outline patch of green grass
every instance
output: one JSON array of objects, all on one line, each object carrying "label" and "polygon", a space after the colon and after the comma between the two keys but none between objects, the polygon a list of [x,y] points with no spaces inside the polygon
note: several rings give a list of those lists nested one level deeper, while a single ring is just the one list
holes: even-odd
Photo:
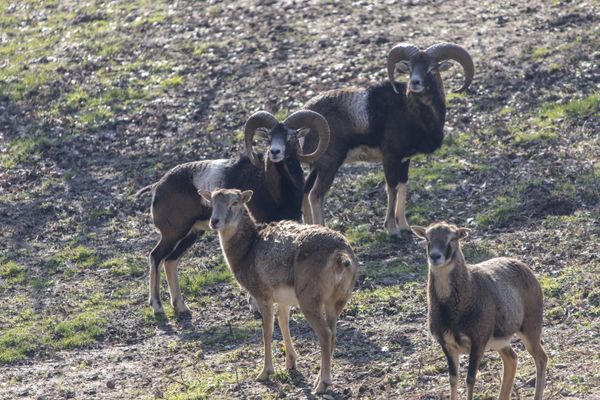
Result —
[{"label": "patch of green grass", "polygon": [[476,219],[477,225],[481,227],[487,227],[495,225],[503,226],[512,221],[520,221],[525,220],[532,216],[541,217],[553,215],[571,214],[576,208],[576,197],[577,189],[571,182],[564,180],[549,181],[536,178],[526,182],[515,182],[512,188],[505,193],[498,196],[479,213]]},{"label": "patch of green grass", "polygon": [[183,385],[179,383],[168,388],[165,393],[165,400],[201,400],[214,398],[213,394],[221,392],[224,387],[228,385],[236,382],[236,376],[235,372],[222,370],[214,371],[208,368],[202,370],[190,377],[190,383]]},{"label": "patch of green grass", "polygon": [[421,163],[415,168],[411,168],[411,181],[414,181],[416,187],[424,187],[435,183],[437,188],[441,185],[450,185],[452,186],[456,184],[456,178],[459,173],[477,173],[486,171],[488,167],[484,165],[472,162],[465,158],[459,157],[468,145],[464,143],[466,142],[465,135],[456,136],[454,135],[445,139],[447,145],[443,146],[435,157],[434,161]]},{"label": "patch of green grass", "polygon": [[386,287],[376,288],[372,290],[365,290],[354,293],[352,299],[359,303],[369,303],[376,302],[380,303],[384,302],[388,302],[392,299],[400,299],[402,290],[401,285],[395,285]]},{"label": "patch of green grass", "polygon": [[[367,279],[375,281],[376,280],[385,277],[398,276],[402,274],[410,274],[415,272],[414,268],[403,262],[396,262],[385,265],[377,264],[368,264],[361,273]],[[416,271],[420,270],[420,268]]]},{"label": "patch of green grass", "polygon": [[466,99],[466,95],[465,93],[455,92],[451,92],[447,94],[446,95],[446,100],[449,105],[450,105],[454,102],[459,99]]},{"label": "patch of green grass", "polygon": [[358,193],[362,196],[364,191],[383,184],[385,180],[383,171],[370,171],[365,174],[356,177],[355,184]]},{"label": "patch of green grass", "polygon": [[[455,161],[459,161],[460,163],[460,158],[457,156],[465,156],[469,155],[469,149],[471,146],[469,142],[470,138],[468,133],[451,133],[444,136],[442,147],[435,153],[438,158],[444,159],[448,159],[448,162],[453,162],[453,156]],[[425,159],[426,155],[420,155]]]},{"label": "patch of green grass", "polygon": [[209,48],[210,47],[209,43],[198,43],[194,45],[193,55],[197,56],[201,56],[204,55]]},{"label": "patch of green grass", "polygon": [[78,348],[96,343],[106,332],[107,328],[107,320],[96,312],[91,311],[87,311],[76,316],[68,320],[58,323],[54,329],[55,340],[53,341],[52,346],[59,349]]},{"label": "patch of green grass", "polygon": [[144,275],[145,269],[140,261],[130,256],[123,256],[109,259],[100,264],[100,267],[110,269],[111,273],[117,276],[138,277]]},{"label": "patch of green grass", "polygon": [[49,264],[52,268],[61,267],[65,268],[67,270],[75,269],[76,270],[92,268],[94,266],[98,264],[98,257],[95,251],[82,245],[74,247],[70,246],[58,251],[50,257]]},{"label": "patch of green grass", "polygon": [[[235,144],[240,144],[244,143],[244,140],[245,136],[243,130],[239,130],[234,133],[232,141]],[[210,125],[206,127],[208,128],[207,129],[211,126]],[[209,131],[210,130],[205,131],[208,133]]]},{"label": "patch of green grass", "polygon": [[[352,246],[360,247],[377,242],[387,241],[387,234],[380,229],[372,227],[370,224],[363,224],[361,225],[357,225],[351,226],[346,229],[344,233],[345,236]],[[371,230],[375,228],[375,231]]]},{"label": "patch of green grass", "polygon": [[275,118],[279,121],[283,121],[290,113],[290,110],[286,108],[281,108],[274,114]]},{"label": "patch of green grass", "polygon": [[51,140],[45,137],[36,137],[30,138],[15,139],[8,144],[6,153],[0,154],[0,165],[6,169],[13,168],[19,164],[37,157],[41,156],[42,152],[52,144]]},{"label": "patch of green grass", "polygon": [[276,370],[273,376],[273,380],[283,383],[291,383],[292,379],[289,370],[285,369],[276,369]]},{"label": "patch of green grass", "polygon": [[[413,307],[419,303],[426,304],[425,293],[421,286],[423,284],[419,282],[408,282],[400,284],[361,290],[355,292],[349,302],[345,312],[350,315],[358,316],[384,312],[389,313],[409,313],[414,312]],[[426,265],[424,269],[426,274]]]},{"label": "patch of green grass", "polygon": [[542,290],[545,296],[554,297],[558,297],[563,290],[563,287],[559,279],[547,276],[542,276],[537,280],[539,280]]},{"label": "patch of green grass", "polygon": [[597,274],[600,273],[600,264],[591,262],[591,264],[579,265],[573,265],[564,269],[557,275],[543,275],[538,278],[548,305],[545,311],[546,318],[560,320],[566,315],[587,320],[592,317],[600,315],[600,285],[597,284],[596,279]]},{"label": "patch of green grass", "polygon": [[8,363],[24,359],[31,355],[38,346],[38,340],[33,330],[28,326],[21,326],[11,328],[0,334],[0,363]]},{"label": "patch of green grass", "polygon": [[565,113],[568,117],[575,118],[582,118],[588,116],[600,116],[600,94],[597,93],[581,99],[576,99],[571,101],[564,106]]},{"label": "patch of green grass", "polygon": [[[110,122],[123,111],[134,112],[142,106],[145,100],[150,99],[151,86],[138,82],[134,79],[129,79],[124,86],[122,76],[127,76],[128,72],[123,72],[121,77],[113,72],[98,71],[96,79],[99,84],[95,87],[79,86],[64,96],[58,104],[56,112],[63,113],[79,127],[97,127]],[[129,68],[129,64],[123,69]]]},{"label": "patch of green grass", "polygon": [[595,117],[600,116],[600,94],[593,94],[583,98],[572,100],[564,104],[558,104],[554,102],[544,103],[525,121],[511,123],[510,130],[514,132],[519,132],[514,135],[514,139],[517,144],[528,144],[534,142],[541,143],[554,141],[558,137],[562,121],[566,119],[581,120],[593,116]]},{"label": "patch of green grass", "polygon": [[161,12],[154,9],[154,13],[150,15],[142,17],[138,17],[133,23],[134,28],[135,27],[140,26],[146,24],[160,24],[166,21],[167,16],[165,12]]},{"label": "patch of green grass", "polygon": [[27,273],[26,269],[22,266],[13,261],[5,261],[0,258],[0,277],[4,279],[7,283],[14,284],[18,284],[24,282],[27,277]]},{"label": "patch of green grass", "polygon": [[234,278],[224,260],[219,255],[218,262],[212,265],[211,269],[201,268],[196,268],[188,271],[180,276],[180,284],[182,292],[186,295],[196,295],[202,291],[205,287],[219,283],[232,282]]},{"label": "patch of green grass", "polygon": [[515,112],[515,107],[505,106],[498,112],[499,115],[504,116],[509,115]]},{"label": "patch of green grass", "polygon": [[463,92],[451,92],[446,95],[446,99],[448,100],[457,99],[466,99],[467,97],[467,95]]},{"label": "patch of green grass", "polygon": [[548,66],[548,71],[550,72],[554,72],[558,71],[563,67],[560,64],[556,63],[549,63]]},{"label": "patch of green grass", "polygon": [[200,339],[204,345],[212,345],[222,343],[236,344],[244,342],[249,337],[259,335],[262,330],[262,322],[258,320],[251,320],[238,325],[214,326],[204,329],[200,334]]},{"label": "patch of green grass", "polygon": [[537,47],[532,50],[531,53],[532,58],[537,61],[544,59],[551,51],[549,48],[545,47]]},{"label": "patch of green grass", "polygon": [[96,219],[115,216],[117,212],[116,207],[112,206],[108,206],[110,207],[97,208],[90,210],[89,214],[91,218]]},{"label": "patch of green grass", "polygon": [[423,198],[415,202],[411,201],[407,201],[407,218],[411,224],[418,225],[427,226],[434,220],[443,219],[448,218],[440,213],[439,202],[436,198]]},{"label": "patch of green grass", "polygon": [[518,196],[502,195],[496,197],[490,210],[479,216],[478,215],[477,222],[478,226],[485,227],[507,222],[514,218],[519,213],[520,205]]},{"label": "patch of green grass", "polygon": [[517,144],[538,143],[546,142],[550,142],[556,139],[558,135],[556,131],[546,131],[542,130],[537,132],[530,132],[526,131],[519,133],[514,136],[514,140]]},{"label": "patch of green grass", "polygon": [[180,86],[184,84],[184,77],[182,76],[173,76],[168,78],[164,79],[160,82],[160,87],[164,89],[168,89],[173,88]]},{"label": "patch of green grass", "polygon": [[592,205],[600,203],[600,170],[592,169],[587,171],[583,171],[576,177],[575,181],[575,185],[579,194],[585,203],[592,204]]},{"label": "patch of green grass", "polygon": [[461,247],[468,263],[473,264],[481,262],[498,256],[496,252],[492,248],[493,246],[489,243],[485,241],[471,241],[468,239],[463,243],[462,242]]},{"label": "patch of green grass", "polygon": [[545,218],[542,222],[542,227],[551,229],[554,228],[558,228],[567,229],[567,226],[570,225],[579,224],[588,221],[591,217],[590,213],[583,212],[579,212],[569,215],[550,215]]},{"label": "patch of green grass", "polygon": [[79,87],[67,95],[65,101],[65,106],[67,110],[71,112],[76,111],[84,107],[89,100],[89,93],[81,87]]},{"label": "patch of green grass", "polygon": [[545,103],[540,108],[537,114],[532,121],[533,126],[547,127],[553,124],[557,119],[568,118],[579,119],[588,116],[600,116],[600,94],[593,94],[580,99],[574,99],[564,104],[558,104],[554,102]]}]

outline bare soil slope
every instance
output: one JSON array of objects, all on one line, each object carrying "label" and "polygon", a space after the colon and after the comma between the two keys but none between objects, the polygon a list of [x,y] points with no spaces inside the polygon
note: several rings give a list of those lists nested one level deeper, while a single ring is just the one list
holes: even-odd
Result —
[{"label": "bare soil slope", "polygon": [[[298,372],[284,371],[283,343],[276,327],[274,352],[277,374],[269,384],[254,383],[262,358],[260,325],[247,310],[245,297],[226,270],[215,234],[206,234],[181,263],[182,288],[194,316],[178,321],[168,306],[166,318],[155,318],[147,304],[147,254],[159,238],[149,220],[149,198],[134,199],[135,190],[156,180],[171,167],[185,161],[236,156],[241,148],[241,129],[248,115],[261,108],[285,116],[322,90],[384,81],[386,52],[397,42],[406,41],[424,47],[444,40],[461,44],[472,53],[477,70],[468,94],[450,94],[445,146],[434,155],[413,160],[409,190],[408,219],[417,225],[445,219],[475,230],[464,247],[471,263],[501,254],[526,260],[540,278],[545,294],[545,345],[550,357],[546,395],[549,399],[600,399],[600,6],[598,1],[440,1],[392,0],[383,2],[285,1],[85,1],[0,1],[0,399],[308,398],[319,360],[317,340],[301,314],[293,313],[292,331],[299,356]],[[428,335],[426,324],[426,263],[422,246],[413,237],[389,238],[383,231],[385,193],[380,165],[365,164],[343,167],[326,202],[326,223],[348,235],[362,263],[357,290],[340,321],[334,363],[334,385],[324,398],[441,399],[448,394],[446,363],[439,347]],[[498,355],[488,353],[476,384],[479,399],[495,398],[500,387],[501,365]],[[514,398],[533,396],[534,364],[519,341],[514,342],[520,358]],[[447,89],[459,87],[462,77],[459,66],[444,75]],[[161,292],[168,305],[166,284]]]}]

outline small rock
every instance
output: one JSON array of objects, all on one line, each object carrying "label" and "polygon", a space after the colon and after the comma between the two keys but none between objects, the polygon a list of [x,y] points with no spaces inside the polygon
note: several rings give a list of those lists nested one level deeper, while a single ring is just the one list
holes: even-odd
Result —
[{"label": "small rock", "polygon": [[106,384],[107,388],[112,389],[114,389],[116,386],[115,382],[111,380],[107,381]]}]

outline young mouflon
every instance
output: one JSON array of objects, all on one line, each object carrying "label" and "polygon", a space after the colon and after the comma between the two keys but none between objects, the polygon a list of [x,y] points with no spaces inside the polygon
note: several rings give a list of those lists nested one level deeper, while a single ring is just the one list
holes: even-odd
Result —
[{"label": "young mouflon", "polygon": [[429,327],[432,334],[440,344],[448,362],[451,391],[451,400],[458,399],[457,386],[460,354],[469,354],[469,363],[467,377],[467,391],[469,400],[473,399],[473,389],[480,362],[486,349],[496,349],[502,358],[504,369],[499,399],[504,400],[510,399],[517,366],[517,356],[509,343],[514,334],[519,336],[534,359],[537,373],[534,400],[541,400],[543,396],[547,356],[541,344],[543,316],[542,291],[539,283],[530,268],[520,261],[509,258],[495,258],[473,265],[467,265],[459,241],[468,236],[470,230],[441,222],[426,227],[412,226],[412,230],[417,236],[426,240],[429,269],[428,288]]},{"label": "young mouflon", "polygon": [[286,356],[286,368],[295,369],[297,357],[292,343],[289,328],[289,306],[298,306],[319,339],[321,350],[321,363],[320,374],[314,387],[317,393],[324,393],[331,384],[331,361],[335,345],[336,325],[339,316],[350,297],[356,280],[357,260],[347,240],[339,233],[322,226],[301,224],[291,221],[274,222],[267,224],[257,224],[246,206],[253,196],[252,190],[219,189],[212,192],[199,191],[205,202],[213,208],[209,227],[218,231],[221,247],[226,261],[238,282],[255,298],[261,314],[264,346],[264,367],[257,380],[267,380],[274,372],[271,353],[271,342],[273,330],[273,303],[279,303],[278,320],[284,341]]}]

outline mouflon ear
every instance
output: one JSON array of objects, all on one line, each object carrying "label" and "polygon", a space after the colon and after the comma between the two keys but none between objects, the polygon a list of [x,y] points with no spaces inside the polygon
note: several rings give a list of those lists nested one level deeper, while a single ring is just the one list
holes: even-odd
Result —
[{"label": "mouflon ear", "polygon": [[266,128],[262,127],[264,128],[258,128],[256,131],[256,132],[260,137],[264,138],[268,138],[269,136],[270,130]]},{"label": "mouflon ear", "polygon": [[423,238],[421,239],[426,239],[426,228],[421,226],[414,225],[410,227],[412,232],[418,237]]},{"label": "mouflon ear", "polygon": [[447,61],[443,61],[439,63],[437,69],[441,72],[449,70],[452,66],[453,65],[451,62]]},{"label": "mouflon ear", "polygon": [[251,200],[253,193],[253,191],[251,190],[246,190],[241,193],[241,200],[243,203],[247,203]]},{"label": "mouflon ear", "polygon": [[305,136],[310,132],[310,128],[308,128],[304,127],[306,128],[301,128],[297,130],[295,134],[297,138],[301,138]]},{"label": "mouflon ear", "polygon": [[202,197],[203,203],[205,203],[205,205],[210,207],[211,203],[211,199],[212,195],[210,191],[202,190],[198,190],[198,194]]},{"label": "mouflon ear", "polygon": [[408,61],[400,61],[402,62],[398,62],[395,67],[398,72],[402,73],[406,73],[410,72],[410,66]]},{"label": "mouflon ear", "polygon": [[456,234],[459,239],[463,239],[470,235],[471,230],[467,228],[459,228],[456,230]]}]

